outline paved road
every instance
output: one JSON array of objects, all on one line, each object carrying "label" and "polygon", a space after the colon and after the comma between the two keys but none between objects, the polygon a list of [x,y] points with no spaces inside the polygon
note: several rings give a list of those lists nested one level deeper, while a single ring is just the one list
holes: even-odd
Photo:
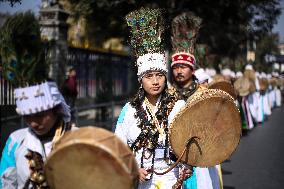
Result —
[{"label": "paved road", "polygon": [[224,189],[284,189],[284,106],[273,110],[272,114],[263,125],[259,125],[246,134],[241,137],[241,141],[236,151],[230,159],[230,160],[222,164],[224,185]]}]

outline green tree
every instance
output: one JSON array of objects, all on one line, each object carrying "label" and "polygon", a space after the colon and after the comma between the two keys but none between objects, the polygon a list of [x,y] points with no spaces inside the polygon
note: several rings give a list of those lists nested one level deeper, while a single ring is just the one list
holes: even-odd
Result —
[{"label": "green tree", "polygon": [[[203,19],[203,27],[201,28],[198,43],[207,44],[210,48],[210,52],[222,57],[227,56],[234,59],[241,54],[246,46],[246,41],[252,36],[257,39],[271,31],[281,12],[280,4],[280,0],[219,0],[217,1],[207,0],[122,0],[58,0],[64,7],[72,13],[71,15],[74,20],[84,17],[87,21],[87,33],[88,37],[92,43],[101,46],[104,41],[113,37],[122,37],[126,44],[129,34],[123,17],[129,12],[142,6],[152,7],[153,8],[158,7],[166,9],[166,16],[169,24],[172,18],[184,11],[191,11]],[[166,36],[168,43],[170,43],[170,27],[167,29]],[[11,3],[20,2],[22,0],[0,0],[3,1],[10,1]],[[170,49],[170,44],[166,45]]]},{"label": "green tree", "polygon": [[0,0],[0,2],[9,2],[11,6],[14,6],[15,4],[20,3],[20,5],[22,0]]},{"label": "green tree", "polygon": [[14,85],[18,87],[20,86],[24,86],[42,81],[47,78],[47,66],[45,57],[45,52],[43,44],[40,37],[40,27],[38,21],[34,15],[34,14],[30,12],[24,13],[19,13],[12,16],[8,18],[2,27],[0,31],[0,52],[1,60],[3,68],[3,76],[7,79]]},{"label": "green tree", "polygon": [[[124,17],[128,12],[143,6],[164,8],[166,11],[166,16],[169,23],[173,17],[184,11],[192,11],[203,19],[203,26],[200,31],[199,43],[207,44],[210,48],[211,53],[221,56],[226,56],[236,58],[242,52],[247,40],[251,36],[260,36],[271,31],[272,28],[281,12],[279,4],[279,0],[237,0],[233,1],[229,0],[221,0],[217,1],[207,0],[142,0],[141,1],[129,0],[60,0],[61,3],[68,4],[68,8],[72,13],[73,17],[76,18],[83,15],[88,21],[88,35],[94,36],[94,42],[98,44],[110,37],[123,37],[126,41],[128,34],[125,23]],[[169,40],[170,34],[169,29],[166,34]],[[170,43],[167,47],[170,48]]]}]

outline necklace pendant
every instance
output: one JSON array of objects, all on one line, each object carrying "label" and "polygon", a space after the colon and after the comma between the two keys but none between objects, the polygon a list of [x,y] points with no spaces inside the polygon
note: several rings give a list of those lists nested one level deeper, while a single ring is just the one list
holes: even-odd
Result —
[{"label": "necklace pendant", "polygon": [[145,159],[149,159],[152,155],[152,153],[148,150],[146,149],[144,152],[143,156]]}]

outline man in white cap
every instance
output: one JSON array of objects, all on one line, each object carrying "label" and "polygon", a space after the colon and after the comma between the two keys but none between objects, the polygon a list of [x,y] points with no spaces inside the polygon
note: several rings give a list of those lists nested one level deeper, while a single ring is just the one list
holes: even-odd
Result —
[{"label": "man in white cap", "polygon": [[209,84],[212,80],[212,78],[207,74],[203,68],[200,68],[196,70],[195,73],[196,78],[197,78],[200,85],[205,87],[208,88],[208,82]]},{"label": "man in white cap", "polygon": [[[70,124],[70,110],[59,90],[55,82],[49,81],[47,79],[46,61],[42,52],[42,44],[40,40],[40,30],[38,22],[30,12],[17,14],[8,19],[2,28],[5,29],[11,26],[10,30],[4,30],[9,32],[5,33],[6,37],[9,36],[9,40],[3,42],[3,46],[14,46],[6,54],[2,48],[1,53],[4,75],[9,82],[13,84],[15,89],[14,94],[16,101],[16,111],[24,120],[28,127],[13,132],[9,137],[2,153],[0,168],[0,188],[5,189],[28,188],[48,188],[48,184],[45,178],[43,166],[44,162],[51,151],[56,141],[67,131],[71,129]],[[17,51],[12,51],[20,45],[24,48]],[[28,24],[24,27],[20,27],[23,23]],[[25,39],[32,39],[34,40],[28,41]]]}]

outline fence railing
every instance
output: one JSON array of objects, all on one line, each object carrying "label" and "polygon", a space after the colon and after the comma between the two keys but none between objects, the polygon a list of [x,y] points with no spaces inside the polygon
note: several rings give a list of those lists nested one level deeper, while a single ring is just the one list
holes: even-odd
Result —
[{"label": "fence railing", "polygon": [[12,86],[8,81],[3,78],[1,72],[0,75],[0,105],[14,105],[15,103],[14,95],[13,91],[13,87]]}]

